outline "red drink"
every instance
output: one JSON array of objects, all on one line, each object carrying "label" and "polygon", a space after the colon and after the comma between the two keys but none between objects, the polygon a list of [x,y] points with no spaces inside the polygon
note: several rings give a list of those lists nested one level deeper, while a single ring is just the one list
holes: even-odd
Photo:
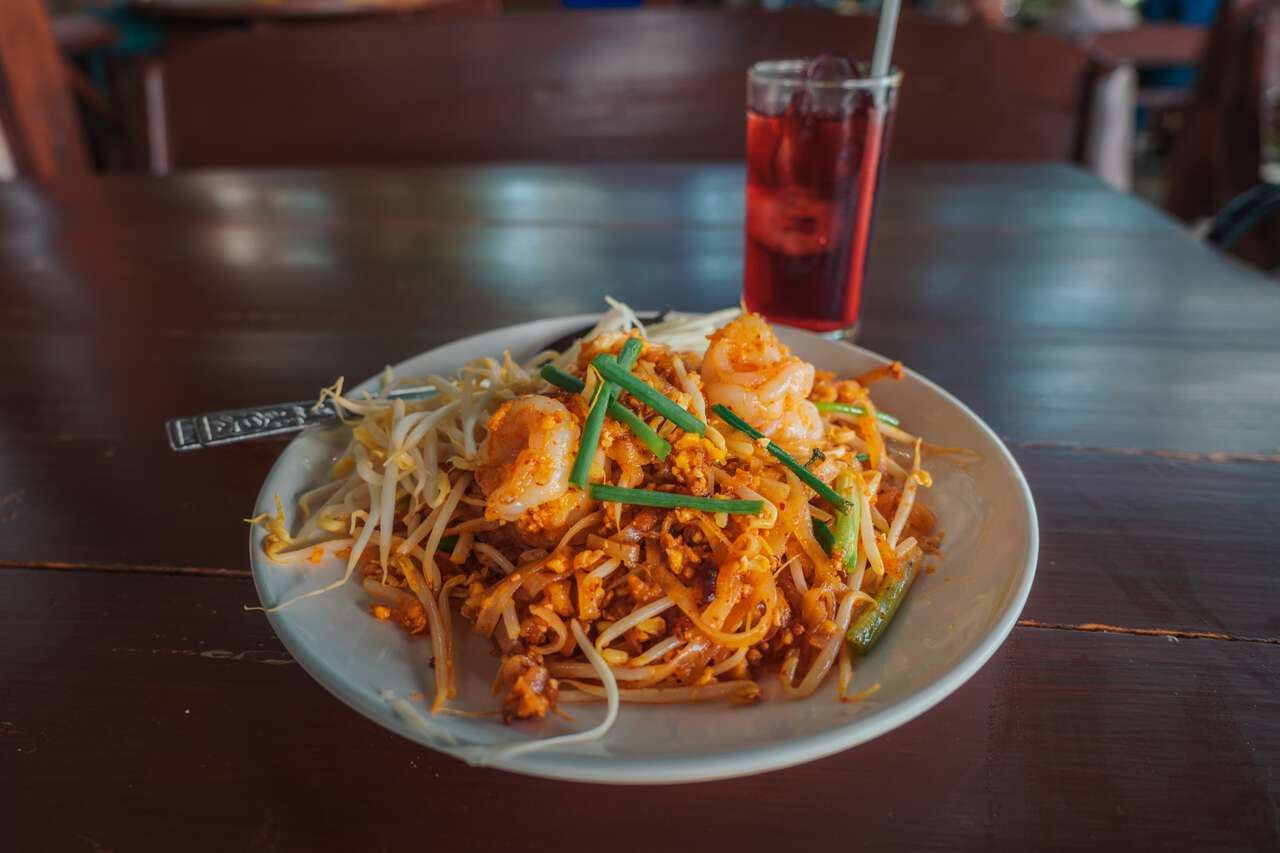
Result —
[{"label": "red drink", "polygon": [[813,110],[807,91],[791,93],[785,110],[775,116],[748,109],[746,256],[744,298],[747,308],[782,323],[822,332],[847,331],[857,324],[864,269],[887,129],[891,117],[890,100],[875,98],[873,91],[846,91],[837,109]]}]

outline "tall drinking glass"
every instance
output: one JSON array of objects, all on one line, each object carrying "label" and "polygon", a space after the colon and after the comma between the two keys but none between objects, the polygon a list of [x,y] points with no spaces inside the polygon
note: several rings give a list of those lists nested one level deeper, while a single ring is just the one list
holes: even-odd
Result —
[{"label": "tall drinking glass", "polygon": [[746,243],[744,298],[747,308],[778,322],[836,336],[852,336],[858,324],[863,277],[879,181],[886,155],[895,102],[903,75],[896,69],[884,77],[870,77],[843,57],[825,55],[814,59],[759,62],[748,72]]}]

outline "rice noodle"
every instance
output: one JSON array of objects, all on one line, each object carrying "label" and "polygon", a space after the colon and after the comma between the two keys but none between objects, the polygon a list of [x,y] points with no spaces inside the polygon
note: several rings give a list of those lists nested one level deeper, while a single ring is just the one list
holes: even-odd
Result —
[{"label": "rice noodle", "polygon": [[519,621],[512,600],[508,599],[503,605],[501,612],[502,621],[508,638],[515,641],[520,635],[520,628]]},{"label": "rice noodle", "polygon": [[809,511],[811,518],[821,520],[825,523],[831,524],[835,519],[835,515],[827,509],[810,504]]},{"label": "rice noodle", "polygon": [[864,482],[861,472],[855,471],[854,473],[858,496],[860,503],[860,534],[859,538],[862,545],[859,553],[864,553],[869,561],[873,571],[878,578],[883,578],[885,570],[882,557],[876,544],[875,530],[872,520],[872,508],[870,502],[870,486]]},{"label": "rice noodle", "polygon": [[681,672],[693,672],[704,664],[717,647],[704,637],[695,637],[687,642],[671,659],[664,663],[651,665],[652,674],[649,678],[635,682],[633,686],[646,687],[658,685],[674,674]]},{"label": "rice noodle", "polygon": [[445,535],[455,535],[468,532],[472,533],[496,529],[501,526],[501,522],[480,517],[461,522],[446,528]]},{"label": "rice noodle", "polygon": [[445,647],[445,656],[449,665],[448,674],[448,698],[454,698],[457,693],[457,669],[454,651],[451,610],[448,599],[452,589],[463,584],[465,580],[462,576],[456,576],[446,581],[442,586],[438,599],[438,605],[441,616],[442,631]]},{"label": "rice noodle", "polygon": [[[595,670],[589,663],[567,662],[553,662],[547,666],[551,674],[558,678],[597,678]],[[632,666],[629,661],[627,666],[611,666],[610,670],[618,681],[643,681],[651,679],[664,667],[652,666],[640,667]]]},{"label": "rice noodle", "polygon": [[539,571],[537,563],[526,566],[522,565],[519,569],[521,573],[526,575],[527,579],[521,587],[530,598],[536,598],[545,587],[553,583],[570,577],[570,573],[564,573],[558,574],[547,571]]},{"label": "rice noodle", "polygon": [[618,559],[606,559],[589,573],[589,577],[600,579],[602,580],[607,577],[618,568],[621,564]]},{"label": "rice noodle", "polygon": [[599,511],[595,511],[585,516],[569,528],[563,535],[556,546],[555,550],[560,550],[567,546],[578,533],[594,524],[600,523],[604,515]]},{"label": "rice noodle", "polygon": [[688,374],[681,358],[677,355],[672,361],[672,365],[679,380],[681,389],[689,396],[689,406],[691,413],[701,421],[705,423],[707,419],[706,414],[706,405],[704,397],[700,389]]},{"label": "rice noodle", "polygon": [[853,678],[853,672],[851,654],[848,643],[843,643],[840,648],[837,667],[837,695],[841,702],[846,701],[848,690]]},{"label": "rice noodle", "polygon": [[785,693],[795,698],[805,698],[815,691],[831,667],[840,648],[844,644],[845,634],[851,621],[853,608],[858,593],[851,591],[842,598],[835,620],[837,629],[824,645],[800,684],[793,686],[791,677],[794,673],[796,655],[789,656],[790,667],[784,666],[784,673],[780,679]]},{"label": "rice noodle", "polygon": [[[739,681],[719,682],[701,686],[642,688],[617,690],[619,701],[624,702],[653,704],[695,703],[726,700],[738,703],[752,703],[760,697],[760,687],[755,681],[743,680]],[[567,702],[581,702],[596,701],[609,695],[607,690],[593,685],[567,679],[582,695],[580,696],[567,692],[561,693],[561,700]]]},{"label": "rice noodle", "polygon": [[808,511],[808,502],[805,496],[801,482],[795,474],[788,470],[787,475],[791,490],[785,502],[785,508],[780,513],[780,518],[804,550],[815,570],[815,577],[824,577],[832,573],[830,560],[813,535],[812,524]]},{"label": "rice noodle", "polygon": [[736,489],[736,493],[740,498],[752,500],[761,500],[764,505],[764,512],[763,516],[752,517],[748,523],[750,527],[766,529],[772,529],[778,521],[779,511],[775,503],[769,500],[759,493],[746,486],[741,486]]},{"label": "rice noodle", "polygon": [[718,676],[734,669],[745,662],[747,654],[749,650],[745,647],[735,652],[723,661],[713,667],[712,672],[713,676]]},{"label": "rice noodle", "polygon": [[476,630],[485,636],[491,635],[505,606],[513,597],[523,582],[525,576],[519,571],[509,576],[486,594],[485,600],[476,617],[475,624]]},{"label": "rice noodle", "polygon": [[802,567],[798,559],[799,555],[795,555],[787,561],[790,568],[790,574],[792,581],[798,592],[802,594],[808,591],[808,584],[804,576]]},{"label": "rice noodle", "polygon": [[653,645],[629,661],[630,665],[634,667],[644,666],[674,650],[683,644],[684,640],[677,636],[669,636]]},{"label": "rice noodle", "polygon": [[595,669],[597,675],[602,684],[607,706],[605,717],[597,727],[582,732],[531,741],[501,748],[494,753],[494,759],[506,759],[537,750],[589,742],[603,738],[616,721],[620,699],[617,683],[609,667],[591,644],[578,621],[574,619],[570,624],[572,633],[584,654]]},{"label": "rice noodle", "polygon": [[891,549],[896,547],[899,538],[909,518],[915,499],[919,483],[918,478],[920,471],[920,440],[915,442],[912,471],[905,484],[893,520],[886,538],[887,543]]},{"label": "rice noodle", "polygon": [[534,604],[529,607],[529,611],[543,621],[557,636],[556,642],[532,646],[531,650],[543,655],[550,655],[559,652],[564,648],[569,636],[569,632],[562,619],[552,610],[548,607]]},{"label": "rice noodle", "polygon": [[[867,452],[868,445],[859,432],[849,429],[838,429],[834,431],[833,439],[855,451]],[[907,474],[906,470],[898,463],[887,450],[881,459],[881,469],[899,479],[904,478]],[[837,412],[824,412],[824,416],[837,420],[844,419],[855,422],[859,421],[859,416]],[[881,427],[881,422],[876,421],[877,426]]]},{"label": "rice noodle", "polygon": [[473,546],[474,550],[492,560],[505,575],[510,575],[517,569],[504,555],[491,545],[477,542]]},{"label": "rice noodle", "polygon": [[[639,558],[639,544],[619,542],[613,539],[606,539],[594,534],[589,534],[586,541],[588,547],[601,550],[611,557],[615,558],[629,564],[635,564]],[[615,504],[620,513],[622,504]]]},{"label": "rice noodle", "polygon": [[427,619],[432,645],[436,692],[431,707],[432,714],[440,710],[450,695],[452,658],[449,646],[448,635],[440,608],[430,589],[426,586],[411,558],[398,554],[395,559],[397,566],[402,572],[410,588],[414,592],[422,606]]},{"label": "rice noodle", "polygon": [[648,619],[659,615],[676,604],[668,595],[655,601],[637,608],[625,617],[615,622],[599,634],[596,640],[597,649],[603,650],[615,639],[621,636],[627,631]]},{"label": "rice noodle", "polygon": [[754,627],[738,634],[727,633],[708,624],[703,618],[690,591],[666,569],[662,568],[659,572],[659,579],[667,594],[703,634],[714,643],[730,648],[736,648],[753,645],[763,639],[771,627],[777,601],[770,601],[764,615]]},{"label": "rice noodle", "polygon": [[879,422],[876,416],[876,409],[866,388],[860,388],[856,400],[863,408],[864,414],[855,417],[859,433],[866,443],[869,457],[869,465],[872,470],[880,470],[883,460],[887,459],[887,450],[882,436],[879,429]]}]

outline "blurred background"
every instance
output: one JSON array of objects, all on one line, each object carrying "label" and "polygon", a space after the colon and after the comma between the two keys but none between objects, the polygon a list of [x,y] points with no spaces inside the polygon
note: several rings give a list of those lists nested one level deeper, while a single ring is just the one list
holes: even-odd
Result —
[{"label": "blurred background", "polygon": [[[540,162],[733,159],[743,157],[743,75],[751,61],[835,50],[865,59],[871,52],[877,0],[191,0],[3,0],[0,4],[0,178],[72,181],[112,172],[172,173],[190,169],[400,165],[479,162]],[[890,162],[1053,161],[1078,164],[1120,191],[1137,193],[1248,262],[1275,272],[1280,265],[1280,198],[1280,0],[907,0],[894,57],[905,73]]]}]

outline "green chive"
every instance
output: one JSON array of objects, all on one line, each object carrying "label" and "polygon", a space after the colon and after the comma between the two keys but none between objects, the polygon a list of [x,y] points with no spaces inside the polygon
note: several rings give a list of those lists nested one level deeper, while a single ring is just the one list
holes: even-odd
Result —
[{"label": "green chive", "polygon": [[887,575],[875,597],[875,606],[865,609],[854,621],[846,634],[851,650],[860,655],[866,655],[883,635],[907,594],[912,584],[919,574],[920,558],[903,561],[900,575]]},{"label": "green chive", "polygon": [[[671,451],[671,445],[664,439],[638,415],[615,399],[610,399],[608,414],[616,420],[626,425],[635,436],[660,460],[665,459]],[[562,389],[577,394],[581,394],[586,384],[577,378],[551,365],[545,365],[541,371],[542,378],[551,384]]]},{"label": "green chive", "polygon": [[612,388],[607,382],[602,381],[597,384],[595,399],[592,403],[587,417],[583,424],[578,451],[570,476],[570,482],[581,488],[586,487],[599,439]]},{"label": "green chive", "polygon": [[851,568],[857,559],[858,538],[859,530],[861,501],[856,498],[856,482],[851,474],[844,472],[836,480],[837,491],[846,499],[850,507],[847,511],[837,512],[833,551],[841,551],[844,556],[844,565],[846,569]]},{"label": "green chive", "polygon": [[[842,511],[848,511],[848,502],[829,486],[822,481],[784,450],[772,441],[768,441],[767,450],[835,509]],[[718,404],[711,408],[727,423],[735,429],[746,434],[755,439],[765,438],[764,434],[757,430],[724,405]]]},{"label": "green chive", "polygon": [[653,409],[685,431],[701,435],[705,434],[706,424],[698,419],[637,377],[608,355],[599,355],[592,362],[602,377],[616,383],[638,400]]},{"label": "green chive", "polygon": [[611,400],[608,411],[613,418],[622,423],[660,460],[664,460],[672,450],[671,445],[663,438],[638,415],[616,400]]},{"label": "green chive", "polygon": [[[838,412],[858,416],[862,416],[866,414],[865,408],[858,404],[838,402],[813,401],[816,408],[822,412]],[[882,422],[894,427],[900,427],[900,419],[886,413],[877,411],[875,417]]]},{"label": "green chive", "polygon": [[[617,392],[617,386],[602,377],[595,390],[595,397],[583,427],[577,457],[571,472],[570,481],[581,488],[586,487],[608,407]],[[619,368],[629,371],[636,361],[644,344],[639,338],[628,338],[619,355],[617,364]]]},{"label": "green chive", "polygon": [[459,539],[459,535],[450,535],[442,538],[437,547],[437,551],[444,552],[451,552],[456,546]]},{"label": "green chive", "polygon": [[816,539],[829,558],[834,550],[835,540],[835,536],[833,532],[827,524],[821,520],[817,519],[812,519],[812,528]]},{"label": "green chive", "polygon": [[[812,528],[815,538],[829,558],[835,552],[838,533],[834,533],[826,523],[817,519],[812,519]],[[852,552],[846,550],[845,568],[850,568],[856,558],[856,551]],[[839,518],[844,515],[840,513],[837,517],[837,530],[839,530]],[[854,515],[858,512],[858,504],[854,503]],[[855,522],[854,535],[856,536],[857,528]],[[856,548],[856,539],[853,546]]]},{"label": "green chive", "polygon": [[635,364],[643,348],[643,340],[635,337],[630,337],[624,344],[617,359],[617,363],[622,367],[629,371]]},{"label": "green chive", "polygon": [[705,511],[741,514],[761,514],[764,510],[764,503],[760,500],[725,499],[700,497],[678,493],[620,487],[602,484],[590,484],[588,494],[593,499],[604,501],[662,508],[685,508]]},{"label": "green chive", "polygon": [[572,393],[579,394],[585,389],[585,383],[576,377],[563,371],[551,364],[547,364],[541,369],[540,374],[544,380],[555,386]]}]

